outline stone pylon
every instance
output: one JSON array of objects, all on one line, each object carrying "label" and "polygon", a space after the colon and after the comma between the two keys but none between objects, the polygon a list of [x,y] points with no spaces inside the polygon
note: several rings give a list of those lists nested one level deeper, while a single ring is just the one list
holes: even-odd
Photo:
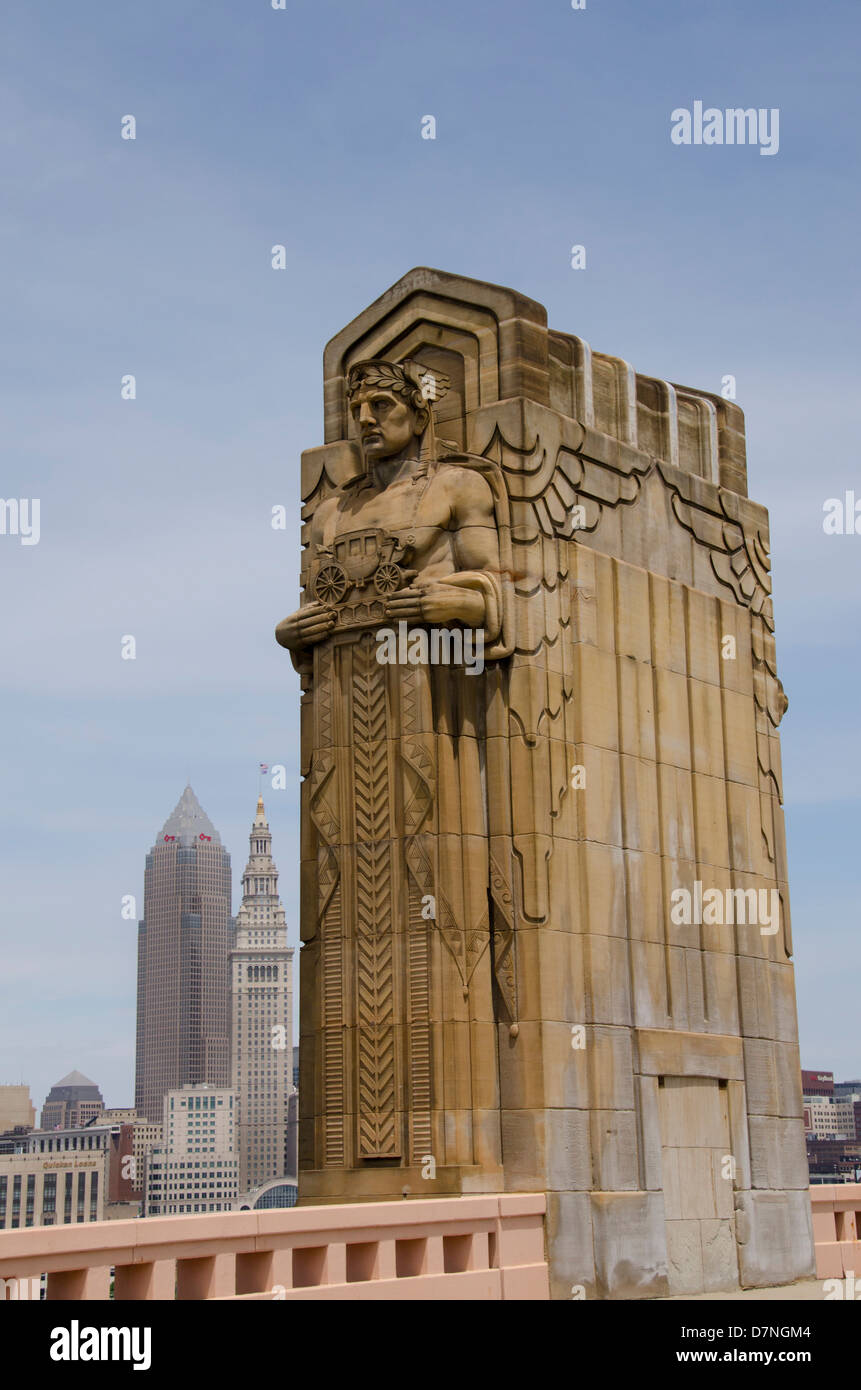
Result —
[{"label": "stone pylon", "polygon": [[[544,1190],[552,1284],[556,1297],[641,1297],[787,1282],[813,1271],[777,728],[787,703],[775,669],[766,510],[748,499],[743,414],[731,400],[641,375],[569,333],[548,330],[544,308],[512,290],[423,268],[411,271],[332,340],[324,352],[326,443],[303,454],[303,606],[277,629],[302,675],[302,904],[299,1200],[313,1202],[500,1190]],[[482,670],[468,670],[451,634],[481,638]],[[448,658],[415,631],[451,638]],[[402,623],[412,646],[390,642]]]}]

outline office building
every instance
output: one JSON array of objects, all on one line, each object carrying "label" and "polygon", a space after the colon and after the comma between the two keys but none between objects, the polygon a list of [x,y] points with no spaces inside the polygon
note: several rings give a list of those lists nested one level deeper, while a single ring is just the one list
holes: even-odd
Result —
[{"label": "office building", "polygon": [[30,1097],[29,1087],[25,1084],[0,1085],[0,1133],[17,1127],[30,1128],[34,1127],[36,1122],[35,1108]]},{"label": "office building", "polygon": [[139,922],[138,949],[137,1053],[135,1107],[139,1115],[154,1123],[161,1123],[166,1093],[185,1085],[227,1085],[230,1073],[228,955],[231,902],[230,857],[206,814],[188,785],[145,860],[144,918]]},{"label": "office building", "polygon": [[232,1089],[200,1085],[173,1089],[165,1096],[163,1104],[163,1142],[149,1152],[146,1165],[144,1211],[145,1216],[200,1213],[232,1210],[239,1191],[239,1168],[235,1123],[235,1096]]},{"label": "office building", "polygon": [[235,922],[235,943],[231,953],[231,1012],[232,1084],[236,1092],[241,1187],[244,1192],[287,1173],[288,1102],[293,1090],[292,1001],[293,950],[287,946],[286,917],[278,893],[278,872],[273,860],[271,835],[261,796],[249,836],[249,857],[242,880],[243,897]]},{"label": "office building", "polygon": [[99,1115],[104,1109],[104,1101],[97,1085],[79,1071],[73,1070],[52,1087],[43,1105],[40,1124],[41,1129],[70,1128],[84,1125]]}]

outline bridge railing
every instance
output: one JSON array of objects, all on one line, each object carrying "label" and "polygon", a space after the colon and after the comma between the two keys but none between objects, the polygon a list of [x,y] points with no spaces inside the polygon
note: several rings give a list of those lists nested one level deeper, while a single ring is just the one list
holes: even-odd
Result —
[{"label": "bridge railing", "polygon": [[65,1300],[166,1300],[451,1299],[460,1300],[547,1299],[549,1295],[544,1239],[545,1195],[513,1193],[162,1217],[33,1228],[0,1232],[0,1294],[8,1298],[37,1296],[39,1276],[47,1273],[47,1298]]},{"label": "bridge railing", "polygon": [[813,1185],[810,1190],[811,1197],[817,1277],[821,1279],[840,1279],[852,1273],[861,1284],[861,1184],[847,1184]]}]

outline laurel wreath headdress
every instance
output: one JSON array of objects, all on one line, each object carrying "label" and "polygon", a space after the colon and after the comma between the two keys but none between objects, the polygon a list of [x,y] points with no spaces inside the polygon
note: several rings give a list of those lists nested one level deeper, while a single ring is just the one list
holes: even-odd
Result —
[{"label": "laurel wreath headdress", "polygon": [[445,374],[426,367],[412,359],[397,363],[374,359],[354,364],[349,370],[347,386],[348,401],[364,386],[376,387],[400,395],[414,410],[428,409],[443,398],[450,386],[450,378]]}]

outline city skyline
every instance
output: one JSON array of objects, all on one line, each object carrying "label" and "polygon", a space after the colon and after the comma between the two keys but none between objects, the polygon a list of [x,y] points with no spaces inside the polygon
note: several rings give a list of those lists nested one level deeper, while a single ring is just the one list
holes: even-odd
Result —
[{"label": "city skyline", "polygon": [[[104,1072],[111,1080],[97,1077],[94,1082],[105,1094],[105,1107],[134,1103],[135,1093],[135,995],[131,1001],[131,1034],[127,1044],[128,1063],[125,1069],[128,1079],[124,1082],[121,1067],[112,1072],[109,1066]],[[28,1073],[19,1078],[0,1077],[0,1084],[9,1085],[22,1084],[28,1086],[38,1117],[51,1090],[62,1083],[56,1079],[57,1067],[46,1060],[37,1067],[29,1067],[27,1054],[22,1054],[22,1065]],[[233,870],[233,857],[228,849],[231,885],[230,917],[235,919],[242,905],[242,884],[247,868],[237,867],[235,884]],[[139,921],[143,914],[144,895],[142,891],[133,895],[139,912],[124,924],[130,929],[130,942],[134,942]],[[89,1068],[74,1061],[64,1066],[61,1059],[66,1055],[60,1046],[55,1052],[65,1079],[65,1072],[87,1072]],[[286,922],[288,949],[298,949],[298,922],[291,923],[288,918]],[[282,791],[273,791],[271,783],[272,769],[277,769],[277,764],[272,764],[267,774],[262,774],[262,784],[269,789],[270,801],[286,794]],[[72,1042],[70,1046],[70,1056],[99,1056],[88,1051],[85,1045]],[[165,819],[156,835],[148,837],[151,847],[161,839],[171,819],[170,815]],[[255,804],[260,802],[261,773],[259,764],[252,780],[257,789]],[[289,1047],[298,1040],[297,1027],[297,1012],[294,1007],[291,1023],[292,1038]],[[246,823],[243,839],[247,842],[249,837]],[[186,788],[190,788],[192,779],[184,779]],[[53,1072],[54,1078],[40,1081],[41,1076],[49,1077]],[[270,841],[274,836],[266,824]],[[206,821],[212,828],[212,822],[207,815]],[[98,1063],[91,1063],[89,1069],[93,1069]],[[276,780],[281,775],[275,770]],[[243,862],[240,852],[239,865]],[[234,901],[237,905],[234,914]]]},{"label": "city skyline", "polygon": [[[56,1064],[44,1062],[37,1069],[32,1066],[27,1074],[0,1077],[2,1084],[27,1084],[38,1114],[49,1092],[59,1082],[49,1079],[43,1084],[33,1078],[62,1070],[92,1070],[94,1063],[88,1067],[79,1065],[79,1052],[82,1056],[87,1049],[72,1043],[67,1051],[60,1047],[55,1050]],[[132,1040],[128,1045],[130,1049],[126,1068],[105,1066],[104,1074],[96,1076],[95,1081],[105,1095],[107,1107],[134,1103],[134,1044]],[[835,1077],[850,1080],[861,1075],[861,1048],[855,1046],[853,1063],[853,1046],[847,1049],[848,1063],[833,1064],[831,1053],[823,1059],[805,1046],[803,1025],[800,1019],[802,1065],[815,1063],[817,1069],[833,1071]],[[286,792],[282,790],[273,791],[271,785],[272,775],[279,781],[281,775],[277,764],[269,764],[267,773],[263,775],[263,785],[269,788],[269,801],[277,807],[282,796],[289,803]],[[230,915],[234,917],[233,903],[237,901],[237,913],[242,899],[242,882],[246,869],[238,869],[234,883],[232,854],[230,854],[231,870],[231,900]],[[288,947],[298,951],[298,910],[292,922],[288,914],[286,922]],[[260,799],[261,776],[258,763],[258,772],[248,779],[257,788],[256,801]],[[292,1025],[293,1042],[298,1041],[298,1009],[294,1008]],[[134,996],[131,1004],[132,1038],[134,1033]],[[297,886],[288,874],[285,880],[296,892]],[[242,839],[248,840],[247,821]],[[127,1084],[123,1079],[123,1069],[129,1074]],[[270,829],[270,839],[277,838]],[[136,919],[129,926],[136,929]],[[143,899],[142,892],[139,896],[142,909]],[[100,1056],[88,1051],[87,1056]],[[21,1058],[25,1068],[27,1059]],[[298,988],[298,973],[295,983]]]}]

